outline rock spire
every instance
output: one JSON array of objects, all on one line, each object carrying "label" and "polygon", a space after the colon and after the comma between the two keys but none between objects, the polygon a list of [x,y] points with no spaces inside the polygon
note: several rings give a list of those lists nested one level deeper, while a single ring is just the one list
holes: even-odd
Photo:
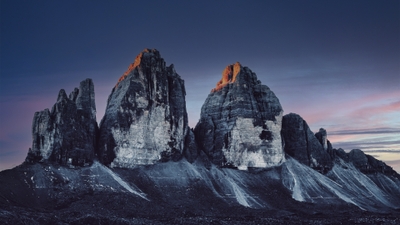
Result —
[{"label": "rock spire", "polygon": [[73,92],[67,97],[65,90],[60,90],[57,100],[51,111],[48,109],[35,113],[32,125],[32,132],[33,140],[32,147],[29,151],[26,160],[28,162],[46,161],[58,163],[62,165],[78,166],[82,166],[90,164],[94,157],[94,152],[96,145],[96,139],[98,128],[96,120],[96,109],[94,97],[94,86],[91,79],[86,79],[80,83],[79,89],[75,88]]},{"label": "rock spire", "polygon": [[282,116],[283,111],[278,99],[272,91],[258,80],[256,74],[251,71],[248,67],[243,67],[239,62],[226,67],[222,74],[222,78],[211,92],[202,107],[201,112],[200,119],[195,129],[196,140],[200,149],[204,151],[213,163],[219,166],[236,167],[240,169],[246,169],[250,167],[266,168],[279,165],[285,160],[282,145],[281,135],[280,135]]},{"label": "rock spire", "polygon": [[283,117],[282,128],[282,135],[284,139],[285,145],[284,147],[285,153],[291,156],[300,162],[304,164],[321,172],[325,172],[329,170],[333,167],[333,162],[329,154],[328,147],[328,142],[330,147],[330,151],[332,151],[332,147],[327,139],[327,133],[325,129],[321,128],[319,132],[315,134],[311,131],[308,125],[304,119],[300,116],[291,112]]},{"label": "rock spire", "polygon": [[136,58],[125,73],[121,77],[109,96],[105,114],[100,125],[100,135],[98,157],[105,164],[117,167],[129,168],[139,165],[153,164],[160,161],[177,160],[181,158],[186,146],[185,140],[192,140],[186,137],[189,131],[185,99],[185,91],[184,82],[176,72],[173,65],[167,66],[164,60],[156,49],[144,49]]}]

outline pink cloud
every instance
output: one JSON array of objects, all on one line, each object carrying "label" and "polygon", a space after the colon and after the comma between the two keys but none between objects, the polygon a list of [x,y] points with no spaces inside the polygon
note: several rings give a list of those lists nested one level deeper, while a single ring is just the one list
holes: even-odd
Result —
[{"label": "pink cloud", "polygon": [[370,121],[372,117],[379,115],[382,115],[393,112],[400,112],[400,101],[396,101],[398,102],[392,102],[388,104],[382,105],[370,106],[361,108],[354,111],[349,115],[350,117],[360,119],[358,120]]},{"label": "pink cloud", "polygon": [[[358,127],[366,127],[371,128],[382,127],[386,123],[390,123],[390,121],[383,120],[379,121],[374,121],[371,117],[377,116],[384,117],[388,114],[393,112],[400,111],[400,101],[398,101],[398,96],[400,96],[400,91],[394,91],[394,92],[374,94],[375,95],[369,95],[355,100],[350,98],[342,101],[331,101],[327,100],[330,104],[324,104],[324,108],[320,107],[316,109],[304,111],[303,118],[307,121],[309,125],[320,124],[334,124],[334,130],[351,129],[355,129]],[[393,98],[393,102],[387,102]],[[364,122],[374,122],[367,124]]]}]

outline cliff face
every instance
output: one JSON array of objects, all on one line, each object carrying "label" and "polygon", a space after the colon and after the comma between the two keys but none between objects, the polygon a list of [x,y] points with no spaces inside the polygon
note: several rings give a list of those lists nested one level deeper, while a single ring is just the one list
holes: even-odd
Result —
[{"label": "cliff face", "polygon": [[310,167],[320,171],[325,172],[332,168],[333,164],[333,160],[329,154],[329,150],[332,151],[332,147],[327,139],[327,131],[321,128],[319,132],[315,134],[311,131],[309,127],[302,117],[293,113],[284,116],[282,124],[282,135],[284,139],[285,144],[284,149],[285,153],[291,156],[300,162]]},{"label": "cliff face", "polygon": [[102,162],[111,166],[129,168],[138,165],[154,164],[159,161],[179,160],[185,148],[185,140],[189,131],[185,100],[185,91],[184,82],[175,71],[173,65],[167,66],[157,50],[146,49],[139,54],[112,90],[108,100],[106,111],[100,125],[100,135],[98,157]]},{"label": "cliff face", "polygon": [[91,79],[86,79],[80,83],[79,89],[75,88],[68,98],[64,90],[60,90],[57,100],[51,111],[48,109],[35,113],[32,125],[32,134],[33,140],[32,147],[29,151],[26,160],[28,162],[46,161],[58,163],[62,165],[78,166],[82,166],[90,164],[94,157],[94,151],[96,147],[96,137],[98,128],[96,120],[96,110],[94,96],[94,86]]},{"label": "cliff face", "polygon": [[346,162],[352,163],[358,170],[365,174],[376,174],[380,173],[400,179],[400,175],[391,167],[385,164],[384,162],[377,159],[370,155],[366,154],[360,149],[354,149],[347,153],[343,149],[339,148],[340,149],[333,149],[333,154],[336,159],[340,158]]},{"label": "cliff face", "polygon": [[196,140],[200,149],[204,151],[213,163],[220,166],[232,166],[241,169],[246,169],[249,167],[265,168],[279,165],[284,161],[284,157],[280,132],[281,128],[282,116],[283,111],[278,99],[272,91],[258,80],[256,74],[246,67],[242,67],[238,62],[225,68],[222,75],[222,79],[218,82],[216,87],[210,93],[201,109],[200,119],[195,129]]}]

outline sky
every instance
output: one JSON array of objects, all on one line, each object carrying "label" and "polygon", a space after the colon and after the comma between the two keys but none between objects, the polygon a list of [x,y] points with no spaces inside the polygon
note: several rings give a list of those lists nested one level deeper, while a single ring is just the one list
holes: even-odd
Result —
[{"label": "sky", "polygon": [[400,0],[375,1],[363,0],[327,0],[231,1],[173,1],[110,1],[96,0],[42,1],[0,0],[0,170],[11,168],[22,163],[32,142],[31,127],[34,112],[53,107],[60,89],[65,89],[68,94],[84,79],[92,77],[95,87],[97,118],[99,122],[104,114],[107,98],[118,79],[144,48],[156,48],[168,64],[174,64],[177,72],[186,83],[186,100],[190,126],[194,127],[199,119],[201,107],[210,91],[221,78],[222,71],[228,65],[238,62],[254,71],[261,82],[271,88],[280,100],[285,113],[297,113],[305,119],[314,133],[322,127],[328,131],[328,138],[335,148],[342,148],[347,151],[358,148],[382,160],[400,172]]}]

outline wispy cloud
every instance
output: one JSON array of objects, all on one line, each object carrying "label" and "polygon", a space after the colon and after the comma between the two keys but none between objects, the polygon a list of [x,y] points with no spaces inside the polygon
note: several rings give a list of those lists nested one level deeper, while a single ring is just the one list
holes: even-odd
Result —
[{"label": "wispy cloud", "polygon": [[400,150],[369,150],[371,151],[367,151],[365,152],[372,153],[400,153]]},{"label": "wispy cloud", "polygon": [[[366,122],[370,122],[373,126],[376,123],[380,122],[377,118],[381,119],[385,119],[390,116],[391,113],[396,113],[400,112],[400,101],[393,101],[388,103],[386,102],[380,101],[371,106],[369,105],[361,107],[351,112],[349,115],[350,118],[354,118],[361,122],[361,121]],[[397,119],[397,122],[399,122],[399,119]]]},{"label": "wispy cloud", "polygon": [[384,128],[366,129],[348,130],[341,130],[330,132],[329,131],[329,135],[347,135],[366,134],[382,134],[399,133],[400,135],[400,129],[396,128],[392,128],[388,127],[389,128]]},{"label": "wispy cloud", "polygon": [[341,148],[349,150],[353,149],[372,150],[379,150],[386,149],[386,151],[397,151],[400,147],[400,145],[399,140],[389,140],[375,141],[373,140],[369,141],[363,140],[359,140],[361,141],[357,141],[337,142],[332,145],[336,148]]}]

